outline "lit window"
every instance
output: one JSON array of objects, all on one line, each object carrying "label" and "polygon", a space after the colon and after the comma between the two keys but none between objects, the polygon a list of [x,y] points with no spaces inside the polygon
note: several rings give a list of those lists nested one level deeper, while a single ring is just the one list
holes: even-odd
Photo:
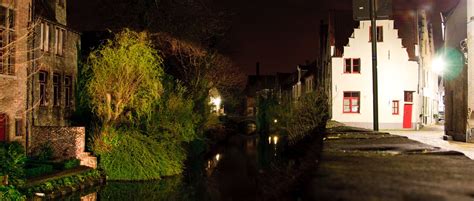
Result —
[{"label": "lit window", "polygon": [[399,113],[399,102],[398,100],[394,100],[393,102],[392,100],[392,114],[394,115],[398,115]]},{"label": "lit window", "polygon": [[358,58],[352,58],[354,59],[349,58],[344,60],[345,61],[344,68],[344,73],[360,73],[360,59]]},{"label": "lit window", "polygon": [[44,71],[40,71],[39,74],[39,78],[40,96],[40,106],[46,106],[47,102],[46,88],[47,82],[48,73]]},{"label": "lit window", "polygon": [[41,23],[40,28],[40,35],[41,39],[40,40],[40,49],[47,52],[49,51],[50,33],[50,26],[46,23]]},{"label": "lit window", "polygon": [[55,53],[58,55],[62,56],[64,54],[64,50],[65,34],[65,30],[60,28],[56,28],[55,31]]},{"label": "lit window", "polygon": [[343,113],[360,113],[360,92],[344,92],[343,105]]},{"label": "lit window", "polygon": [[11,9],[5,8],[7,7],[0,6],[0,74],[13,75],[15,74],[15,45],[8,45],[12,43],[16,40],[15,29],[15,12]]}]

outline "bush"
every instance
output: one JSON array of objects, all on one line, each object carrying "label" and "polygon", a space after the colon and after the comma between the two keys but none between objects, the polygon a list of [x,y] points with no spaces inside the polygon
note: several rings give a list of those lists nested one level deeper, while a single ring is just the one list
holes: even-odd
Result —
[{"label": "bush", "polygon": [[48,142],[49,143],[42,144],[40,147],[36,156],[38,160],[43,161],[51,160],[53,157],[53,149],[50,143]]},{"label": "bush", "polygon": [[289,141],[291,144],[295,143],[312,134],[321,134],[318,132],[324,132],[326,124],[329,119],[328,102],[326,95],[322,92],[313,92],[302,95],[299,100],[291,106],[291,111],[288,118],[284,120],[287,121],[287,129],[289,136]]},{"label": "bush", "polygon": [[5,201],[21,201],[26,200],[26,196],[22,195],[14,186],[0,186],[0,200]]},{"label": "bush", "polygon": [[13,184],[19,185],[23,183],[24,173],[24,167],[26,159],[25,151],[23,147],[20,143],[16,142],[10,143],[4,143],[0,145],[0,175],[8,175],[8,180]]},{"label": "bush", "polygon": [[166,143],[159,143],[151,138],[137,132],[123,131],[118,131],[121,132],[118,145],[113,148],[110,152],[100,154],[100,161],[99,165],[105,172],[109,180],[152,180],[159,179],[164,176],[170,176],[182,173],[183,163],[186,157],[185,151],[180,144]]},{"label": "bush", "polygon": [[69,159],[71,160],[66,160],[64,163],[63,168],[64,170],[76,168],[76,167],[80,166],[80,160],[78,159]]},{"label": "bush", "polygon": [[[44,175],[49,174],[53,172],[53,165],[47,164],[31,164],[30,163],[27,167],[25,170],[26,177],[29,178]],[[29,166],[31,166],[32,167],[28,167]]]}]

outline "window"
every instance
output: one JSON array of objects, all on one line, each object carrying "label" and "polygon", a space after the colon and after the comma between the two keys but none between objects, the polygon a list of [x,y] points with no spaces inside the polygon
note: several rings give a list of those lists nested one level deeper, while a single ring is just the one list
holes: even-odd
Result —
[{"label": "window", "polygon": [[72,80],[70,76],[65,76],[64,80],[65,84],[65,103],[66,107],[70,107],[72,104]]},{"label": "window", "polygon": [[40,106],[46,106],[47,102],[46,88],[47,82],[48,73],[44,71],[40,71],[39,74],[39,78],[40,96]]},{"label": "window", "polygon": [[404,94],[404,101],[407,102],[413,102],[413,91],[405,91]]},{"label": "window", "polygon": [[392,114],[394,115],[398,115],[399,113],[399,102],[398,100],[394,100],[393,102],[392,100]]},{"label": "window", "polygon": [[62,56],[64,54],[64,50],[65,34],[65,30],[61,28],[56,28],[55,31],[55,53],[58,55]]},{"label": "window", "polygon": [[343,113],[360,113],[360,92],[344,92],[343,105]]},{"label": "window", "polygon": [[40,34],[41,39],[40,40],[40,49],[47,52],[49,51],[50,32],[50,26],[46,23],[41,23],[40,30],[41,33]]},{"label": "window", "polygon": [[18,136],[23,136],[23,120],[21,119],[15,119],[15,136],[20,137]]},{"label": "window", "polygon": [[345,62],[344,73],[360,73],[360,59],[358,58],[347,58],[349,59],[345,59]]},{"label": "window", "polygon": [[15,29],[15,12],[11,9],[4,7],[0,6],[0,74],[11,75],[15,75],[15,45],[8,45],[12,43],[16,40]]},{"label": "window", "polygon": [[[381,26],[377,26],[377,42],[383,42],[383,27]],[[369,42],[373,41],[372,40],[372,29],[373,28],[369,27]]]},{"label": "window", "polygon": [[54,75],[53,73],[53,105],[56,106],[60,106],[60,77],[61,77],[60,75],[55,73]]}]

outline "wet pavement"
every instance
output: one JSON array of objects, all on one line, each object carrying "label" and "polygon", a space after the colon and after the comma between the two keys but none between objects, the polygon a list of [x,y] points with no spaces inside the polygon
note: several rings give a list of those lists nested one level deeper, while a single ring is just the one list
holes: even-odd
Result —
[{"label": "wet pavement", "polygon": [[307,182],[305,190],[306,194],[303,200],[440,200],[474,200],[474,162],[459,152],[455,152],[417,142],[404,137],[385,133],[359,132],[339,132],[329,133],[325,141],[319,169],[314,171],[311,179]]},{"label": "wet pavement", "polygon": [[432,126],[427,126],[417,131],[404,130],[390,131],[386,131],[391,133],[391,134],[408,137],[410,139],[423,143],[446,150],[456,151],[460,152],[464,154],[471,159],[474,159],[474,143],[469,143],[453,141],[448,141],[443,139],[444,133],[444,125],[434,125]]}]

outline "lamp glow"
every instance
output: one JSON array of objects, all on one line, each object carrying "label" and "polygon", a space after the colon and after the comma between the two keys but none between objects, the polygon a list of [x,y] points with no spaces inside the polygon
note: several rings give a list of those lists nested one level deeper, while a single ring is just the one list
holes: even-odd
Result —
[{"label": "lamp glow", "polygon": [[442,74],[446,67],[446,63],[442,57],[436,57],[432,62],[432,69],[435,73]]}]

